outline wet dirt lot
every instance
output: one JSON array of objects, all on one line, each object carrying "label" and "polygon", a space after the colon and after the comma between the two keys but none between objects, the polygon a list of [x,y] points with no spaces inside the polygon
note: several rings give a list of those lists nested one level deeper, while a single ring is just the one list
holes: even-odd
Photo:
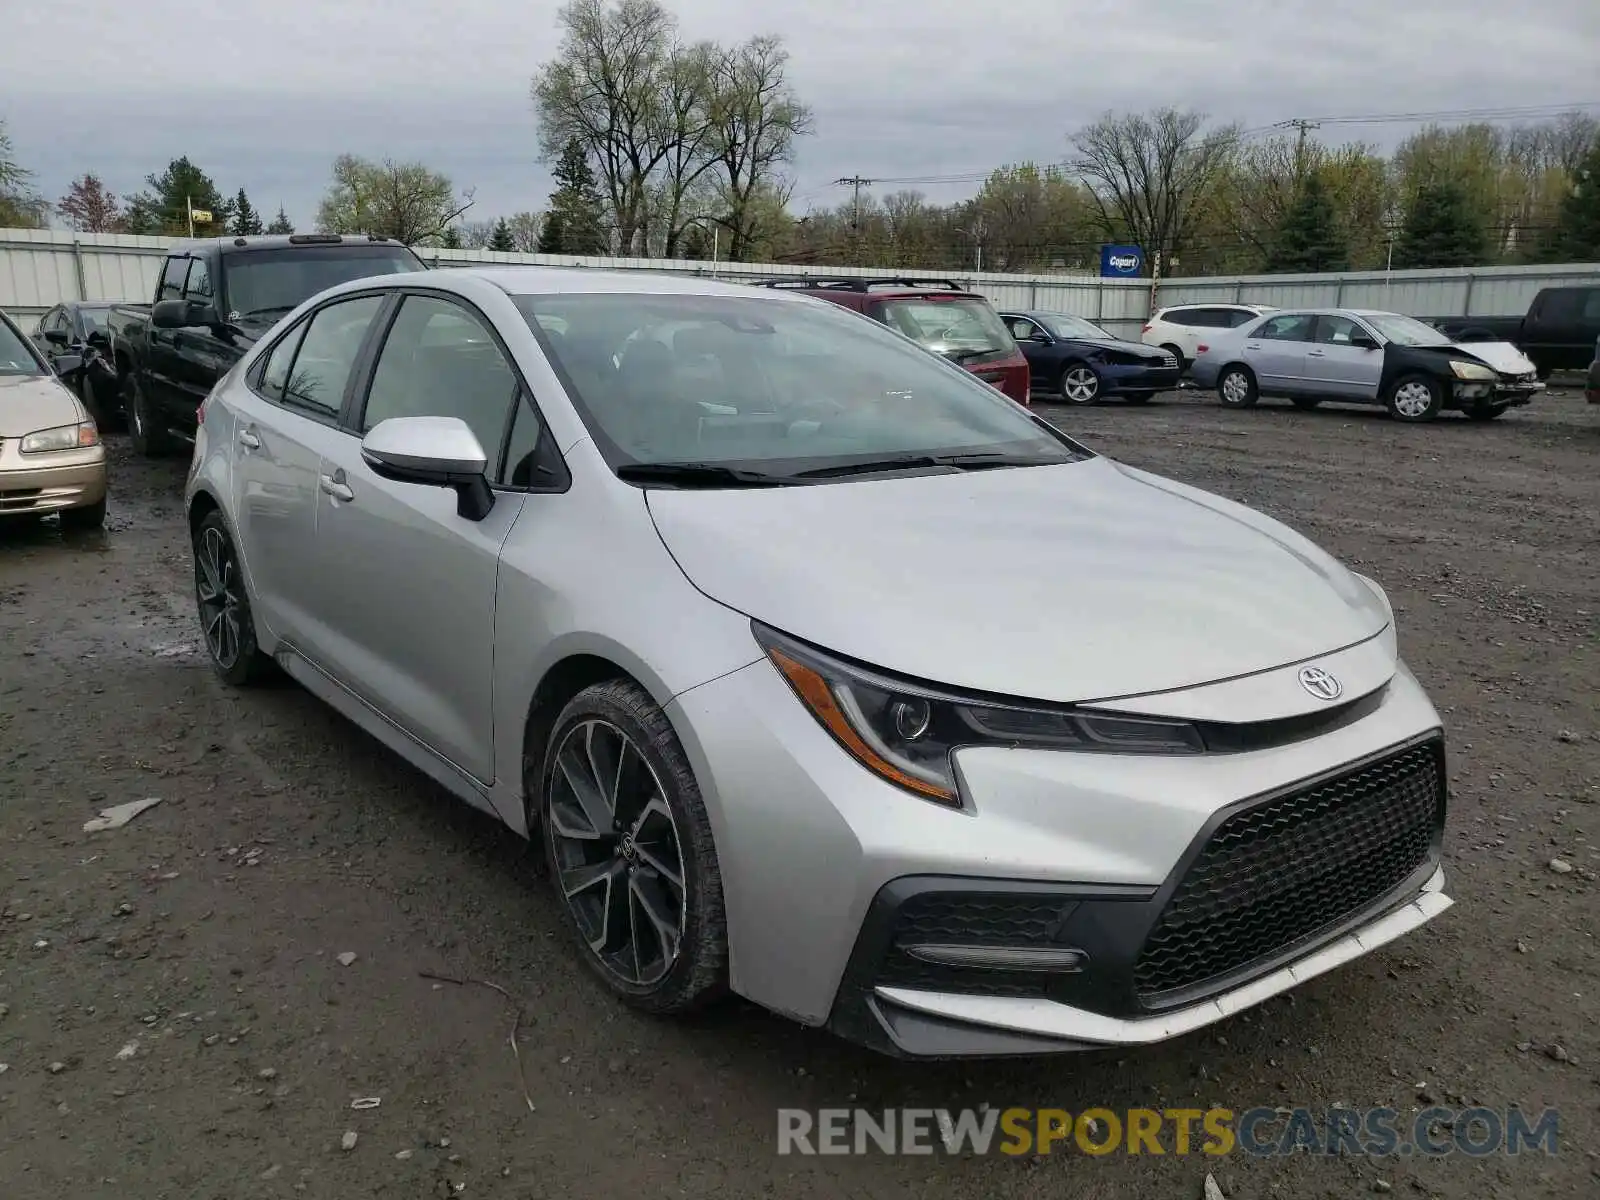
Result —
[{"label": "wet dirt lot", "polygon": [[[1429,427],[1402,427],[1374,411],[1229,410],[1187,393],[1150,406],[1042,411],[1101,451],[1259,507],[1300,529],[1390,590],[1404,653],[1446,717],[1454,798],[1446,849],[1456,907],[1423,931],[1215,1029],[1147,1050],[1010,1063],[901,1065],[733,1002],[680,1025],[645,1019],[613,1005],[558,938],[556,913],[516,839],[447,796],[290,684],[232,693],[214,678],[197,649],[181,510],[182,464],[138,461],[114,438],[112,512],[105,535],[65,540],[50,526],[0,531],[0,1197],[41,1198],[730,1196],[894,1198],[1199,1197],[1208,1170],[1228,1197],[1578,1197],[1600,1190],[1600,495],[1600,411],[1566,390],[1486,427],[1450,416]],[[1506,1158],[1091,1156],[1061,1148],[1046,1157],[777,1157],[776,1108],[984,1105],[1087,1109],[1289,1106],[1560,1108],[1559,1153]],[[86,835],[81,826],[105,806],[146,797],[162,800],[123,829]]]}]

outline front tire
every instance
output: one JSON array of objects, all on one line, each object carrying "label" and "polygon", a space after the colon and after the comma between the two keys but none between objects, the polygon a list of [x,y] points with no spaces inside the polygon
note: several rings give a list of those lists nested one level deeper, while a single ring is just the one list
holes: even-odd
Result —
[{"label": "front tire", "polygon": [[144,458],[160,458],[172,454],[176,444],[165,430],[160,428],[150,412],[147,398],[136,376],[130,375],[127,382],[127,392],[125,401],[130,437],[134,450]]},{"label": "front tire", "polygon": [[1224,368],[1217,380],[1217,390],[1220,401],[1227,407],[1242,408],[1254,406],[1259,398],[1259,390],[1256,378],[1247,367],[1235,364]]},{"label": "front tire", "polygon": [[1102,385],[1099,376],[1091,367],[1082,363],[1070,363],[1064,368],[1059,383],[1059,391],[1063,402],[1075,405],[1087,405],[1095,403],[1101,396]]},{"label": "front tire", "polygon": [[561,905],[564,922],[588,967],[625,1003],[650,1013],[685,1013],[715,997],[726,987],[728,951],[722,887],[709,820],[697,783],[677,737],[660,707],[632,680],[614,679],[586,687],[563,708],[551,733],[538,785],[540,829],[549,875]]},{"label": "front tire", "polygon": [[59,514],[61,528],[68,531],[83,532],[97,530],[103,527],[106,514],[106,499],[103,495],[98,501],[91,505],[62,510]]},{"label": "front tire", "polygon": [[1386,406],[1392,417],[1398,420],[1414,423],[1432,421],[1442,409],[1443,397],[1442,388],[1437,380],[1424,375],[1412,374],[1398,379],[1391,387],[1386,400]]},{"label": "front tire", "polygon": [[215,671],[229,685],[242,688],[259,682],[270,670],[271,660],[259,650],[247,588],[233,539],[219,511],[212,511],[197,525],[192,538],[197,609],[206,650]]}]

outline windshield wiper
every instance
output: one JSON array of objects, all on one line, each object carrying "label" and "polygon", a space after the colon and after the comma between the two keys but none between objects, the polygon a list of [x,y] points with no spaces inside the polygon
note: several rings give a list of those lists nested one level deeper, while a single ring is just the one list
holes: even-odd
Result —
[{"label": "windshield wiper", "polygon": [[298,305],[284,305],[251,310],[241,315],[246,318],[274,315],[280,315],[291,311]]},{"label": "windshield wiper", "polygon": [[783,486],[794,482],[790,477],[713,464],[689,462],[666,463],[632,463],[619,466],[616,471],[618,478],[632,482],[671,484],[686,487],[764,487]]},{"label": "windshield wiper", "polygon": [[943,352],[946,357],[955,362],[964,362],[982,356],[997,353],[994,348],[965,348],[963,349],[951,349]]},{"label": "windshield wiper", "polygon": [[1020,466],[1051,465],[1071,461],[1066,459],[1053,460],[1001,452],[977,452],[962,454],[909,454],[864,461],[813,468],[796,472],[795,477],[807,479],[839,477],[902,470],[926,469],[944,467],[966,470]]}]

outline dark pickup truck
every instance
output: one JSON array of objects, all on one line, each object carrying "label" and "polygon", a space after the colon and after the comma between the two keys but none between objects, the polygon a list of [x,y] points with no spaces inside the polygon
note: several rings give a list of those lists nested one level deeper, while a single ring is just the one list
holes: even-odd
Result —
[{"label": "dark pickup truck", "polygon": [[204,239],[180,243],[169,252],[151,305],[118,305],[108,313],[111,349],[118,377],[118,394],[135,449],[147,457],[161,456],[194,441],[197,410],[220,378],[283,316],[325,289],[357,278],[428,269],[414,253],[402,244],[379,236],[301,235]]},{"label": "dark pickup truck", "polygon": [[1558,370],[1582,371],[1587,367],[1595,341],[1600,335],[1600,284],[1541,288],[1523,317],[1456,317],[1431,319],[1431,324],[1458,342],[1507,341],[1517,346],[1535,365],[1541,379]]}]

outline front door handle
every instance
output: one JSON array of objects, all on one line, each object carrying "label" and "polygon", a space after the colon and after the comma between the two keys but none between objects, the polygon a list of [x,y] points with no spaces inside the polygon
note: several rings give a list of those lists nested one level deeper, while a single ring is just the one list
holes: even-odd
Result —
[{"label": "front door handle", "polygon": [[329,475],[319,475],[319,487],[323,493],[337,500],[348,502],[354,500],[354,493],[346,484]]},{"label": "front door handle", "polygon": [[254,450],[259,448],[261,444],[258,436],[250,430],[246,429],[238,432],[237,439],[240,445],[248,450]]},{"label": "front door handle", "polygon": [[1258,343],[1253,342],[1251,343],[1247,343],[1245,348],[1249,350],[1258,351],[1263,347]]}]

